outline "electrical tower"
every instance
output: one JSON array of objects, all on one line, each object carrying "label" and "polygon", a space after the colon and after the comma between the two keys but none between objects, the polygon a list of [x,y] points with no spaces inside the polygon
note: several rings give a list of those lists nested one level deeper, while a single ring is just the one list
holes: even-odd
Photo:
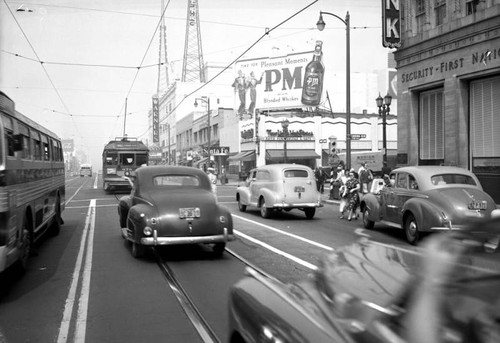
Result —
[{"label": "electrical tower", "polygon": [[166,30],[164,11],[165,11],[164,0],[161,0],[161,13],[160,11],[161,18],[159,40],[159,55],[158,72],[157,91],[157,95],[160,96],[163,92],[167,90],[170,82],[169,79],[169,67],[167,55]]},{"label": "electrical tower", "polygon": [[182,78],[182,82],[186,82],[197,81],[202,83],[206,82],[203,59],[199,14],[198,0],[188,0],[187,17],[186,25],[185,42],[183,61]]}]

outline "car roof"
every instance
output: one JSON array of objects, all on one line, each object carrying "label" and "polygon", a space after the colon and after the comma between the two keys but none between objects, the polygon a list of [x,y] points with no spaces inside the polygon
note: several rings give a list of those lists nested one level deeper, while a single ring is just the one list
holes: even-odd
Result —
[{"label": "car roof", "polygon": [[272,171],[280,171],[284,169],[292,168],[299,169],[305,169],[309,171],[313,170],[309,167],[304,165],[298,164],[289,164],[291,163],[286,164],[282,163],[284,164],[269,164],[254,168],[253,170],[261,170],[266,169]]},{"label": "car roof", "polygon": [[431,189],[439,187],[431,183],[431,177],[435,175],[444,174],[460,174],[467,175],[473,178],[476,182],[476,186],[472,185],[465,185],[461,184],[460,186],[467,187],[478,187],[482,189],[481,185],[475,174],[468,170],[463,168],[452,166],[409,166],[407,167],[400,167],[393,170],[390,174],[394,174],[402,172],[409,173],[415,176],[419,183],[419,187],[423,186],[427,189]]},{"label": "car roof", "polygon": [[151,179],[159,175],[190,175],[200,178],[203,188],[210,188],[210,182],[206,173],[202,170],[197,168],[184,166],[155,165],[151,166],[142,166],[136,170],[136,176],[141,184],[141,180],[146,180]]}]

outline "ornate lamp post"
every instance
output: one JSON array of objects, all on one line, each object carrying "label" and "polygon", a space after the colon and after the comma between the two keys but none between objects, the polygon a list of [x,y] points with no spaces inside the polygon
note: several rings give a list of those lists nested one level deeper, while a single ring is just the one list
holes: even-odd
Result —
[{"label": "ornate lamp post", "polygon": [[195,107],[199,106],[197,101],[199,100],[207,104],[208,118],[208,137],[207,135],[208,141],[208,165],[211,166],[210,152],[211,144],[211,123],[210,102],[210,98],[208,97],[203,97],[199,98],[196,98],[194,104]]},{"label": "ornate lamp post", "polygon": [[281,124],[283,129],[284,137],[284,163],[288,163],[287,158],[287,143],[288,129],[289,123],[288,119],[286,119],[281,122]]},{"label": "ornate lamp post", "polygon": [[386,125],[386,117],[389,115],[391,102],[392,101],[392,97],[388,94],[383,98],[381,96],[379,92],[379,96],[376,98],[376,102],[378,109],[379,107],[379,114],[382,118],[383,130],[383,151],[384,149],[383,157],[383,161],[387,163],[387,148]]},{"label": "ornate lamp post", "polygon": [[350,126],[351,122],[350,103],[350,16],[348,11],[346,14],[345,20],[338,16],[332,13],[320,11],[319,19],[316,25],[319,30],[323,31],[326,25],[323,19],[323,14],[327,14],[332,16],[338,19],[344,23],[346,27],[346,170],[349,170],[351,166],[351,137]]}]

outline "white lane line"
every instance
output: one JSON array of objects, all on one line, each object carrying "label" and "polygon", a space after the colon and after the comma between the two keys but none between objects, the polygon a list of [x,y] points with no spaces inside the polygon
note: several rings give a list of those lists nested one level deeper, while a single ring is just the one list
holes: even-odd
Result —
[{"label": "white lane line", "polygon": [[303,260],[292,255],[282,251],[270,245],[245,234],[233,229],[233,231],[236,235],[240,236],[273,252],[291,260],[312,270],[316,270],[319,268],[318,267],[310,263]]},{"label": "white lane line", "polygon": [[97,189],[97,184],[98,178],[96,175],[93,188],[96,189]]},{"label": "white lane line", "polygon": [[82,189],[83,185],[83,183],[75,192],[66,202],[65,204],[67,205],[68,203],[72,201],[72,200],[81,189]]},{"label": "white lane line", "polygon": [[[63,313],[63,317],[59,328],[59,332],[57,340],[57,343],[66,343],[68,340],[69,331],[73,312],[73,308],[76,300],[76,293],[79,281],[80,272],[82,268],[83,261],[83,257],[85,250],[85,245],[90,228],[91,214],[96,212],[94,207],[92,210],[92,203],[95,207],[95,199],[90,204],[86,219],[85,225],[83,231],[78,254],[72,278],[71,284],[65,304],[65,308]],[[95,218],[91,221],[95,222]]]},{"label": "white lane line", "polygon": [[83,278],[78,307],[76,323],[75,338],[74,342],[85,342],[85,341],[88,307],[92,264],[93,250],[93,245],[95,228],[96,210],[96,203],[95,199],[92,199],[89,208],[90,217],[89,220],[89,235],[87,241],[86,258],[83,271]]},{"label": "white lane line", "polygon": [[322,244],[305,238],[276,228],[263,224],[254,221],[237,215],[232,214],[233,219],[234,217],[251,223],[255,225],[258,225],[265,228],[276,232],[285,235],[289,236],[296,239],[326,250],[329,251],[334,251],[334,248]]}]

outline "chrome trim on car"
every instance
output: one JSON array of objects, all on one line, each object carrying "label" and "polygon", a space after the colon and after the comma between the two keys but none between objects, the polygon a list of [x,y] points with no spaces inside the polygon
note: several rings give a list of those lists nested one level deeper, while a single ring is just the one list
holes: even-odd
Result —
[{"label": "chrome trim on car", "polygon": [[272,205],[272,208],[298,208],[317,207],[323,207],[324,205],[320,201],[316,203],[287,203],[283,202],[279,203],[276,203]]},{"label": "chrome trim on car", "polygon": [[172,237],[158,237],[157,229],[153,231],[153,237],[145,237],[141,238],[140,243],[143,245],[148,245],[152,246],[161,245],[189,244],[206,243],[218,243],[232,241],[236,238],[233,234],[228,234],[227,228],[224,228],[224,232],[223,234],[207,236],[194,236]]}]

